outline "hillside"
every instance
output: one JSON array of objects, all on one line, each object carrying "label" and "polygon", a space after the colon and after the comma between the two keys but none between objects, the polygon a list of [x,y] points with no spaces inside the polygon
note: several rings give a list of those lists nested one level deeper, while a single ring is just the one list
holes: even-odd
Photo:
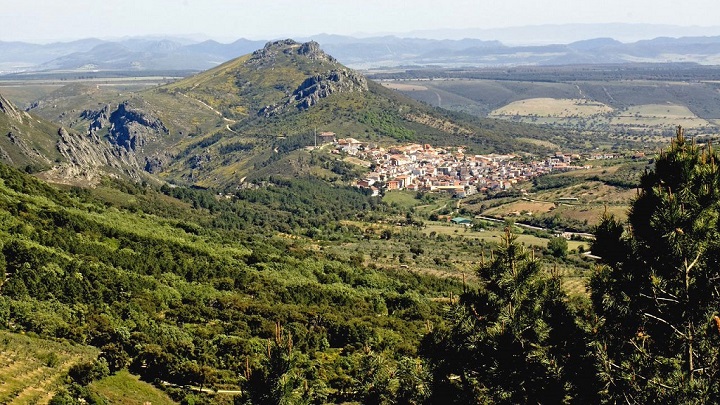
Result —
[{"label": "hillside", "polygon": [[[320,49],[316,42],[302,43],[285,40],[268,43],[264,48],[210,70],[171,84],[139,92],[120,93],[99,86],[91,87],[74,84],[60,89],[33,104],[32,112],[67,126],[76,132],[107,141],[115,154],[123,156],[123,162],[137,171],[149,172],[172,182],[222,188],[237,187],[241,179],[258,179],[272,174],[291,176],[312,174],[322,177],[332,176],[305,148],[314,145],[313,131],[333,131],[340,138],[351,137],[370,142],[419,142],[440,145],[465,145],[479,151],[542,150],[532,142],[518,143],[513,138],[547,138],[555,135],[548,130],[494,120],[481,120],[471,116],[437,110],[385,89],[339,63]],[[321,164],[329,158],[320,156]]]},{"label": "hillside", "polygon": [[0,160],[18,167],[36,171],[49,168],[56,159],[61,159],[62,157],[55,148],[55,144],[60,138],[58,131],[58,127],[48,122],[39,120],[18,108],[0,94],[0,144]]},{"label": "hillside", "polygon": [[[276,325],[291,333],[298,370],[319,390],[341,402],[347,395],[342,382],[361,377],[356,365],[367,355],[362,348],[368,346],[402,356],[412,356],[428,321],[441,322],[439,300],[462,289],[459,281],[416,274],[403,269],[367,266],[364,252],[324,252],[328,241],[368,241],[357,227],[342,225],[339,220],[357,219],[380,203],[351,188],[336,188],[299,182],[280,184],[268,190],[248,190],[233,201],[216,199],[212,193],[178,188],[156,189],[109,181],[91,191],[77,188],[58,190],[0,163],[0,253],[0,267],[5,277],[0,298],[0,324],[23,331],[89,344],[111,354],[110,369],[127,367],[148,382],[158,378],[179,385],[205,385],[236,390],[248,368],[261,370],[268,340],[275,336]],[[381,244],[379,236],[367,237]],[[303,237],[312,233],[317,239]]]}]

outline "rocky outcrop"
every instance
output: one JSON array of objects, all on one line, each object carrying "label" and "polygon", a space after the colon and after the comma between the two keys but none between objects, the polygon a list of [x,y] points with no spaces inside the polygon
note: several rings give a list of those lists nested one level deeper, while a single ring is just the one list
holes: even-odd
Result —
[{"label": "rocky outcrop", "polygon": [[174,156],[167,153],[164,153],[151,156],[145,158],[144,170],[149,173],[153,174],[161,172],[166,167],[172,163]]},{"label": "rocky outcrop", "polygon": [[253,52],[250,61],[259,62],[265,60],[270,60],[282,53],[286,54],[295,53],[316,61],[320,61],[337,62],[334,58],[328,55],[322,50],[317,42],[313,41],[305,43],[300,43],[290,39],[286,39],[267,43],[263,48]]},{"label": "rocky outcrop", "polygon": [[360,74],[349,69],[335,69],[322,74],[309,77],[299,86],[285,102],[265,107],[259,111],[259,115],[269,117],[279,113],[294,105],[298,110],[306,110],[316,104],[322,99],[327,97],[335,93],[342,93],[363,92],[368,91],[367,79]]},{"label": "rocky outcrop", "polygon": [[41,176],[53,182],[76,184],[79,180],[85,184],[91,184],[100,179],[102,175],[117,175],[122,174],[137,180],[141,178],[141,168],[134,154],[111,144],[97,135],[96,131],[91,131],[87,134],[83,135],[68,131],[61,127],[58,131],[59,140],[56,145],[57,149],[64,158],[66,162],[55,166]]},{"label": "rocky outcrop", "polygon": [[302,109],[306,109],[316,104],[321,99],[329,96],[334,93],[340,93],[363,92],[368,90],[368,85],[365,77],[353,71],[345,69],[346,70],[334,70],[322,75],[318,75],[308,78],[298,87],[293,94],[297,103],[297,108]]},{"label": "rocky outcrop", "polygon": [[29,115],[25,112],[19,109],[1,95],[0,96],[0,113],[4,114],[14,121],[22,122],[24,118],[29,118]]},{"label": "rocky outcrop", "polygon": [[109,133],[109,139],[112,144],[123,147],[127,150],[135,152],[153,138],[159,133],[168,134],[168,130],[159,118],[154,117],[148,113],[137,109],[131,108],[127,102],[120,104],[116,110],[110,114],[109,119],[110,128]]},{"label": "rocky outcrop", "polygon": [[14,163],[10,155],[1,147],[0,148],[0,160],[4,161],[10,164],[10,165],[14,164]]},{"label": "rocky outcrop", "polygon": [[301,44],[297,52],[300,55],[302,55],[312,60],[317,61],[337,62],[336,59],[330,56],[321,50],[320,46],[316,41],[312,41]]}]

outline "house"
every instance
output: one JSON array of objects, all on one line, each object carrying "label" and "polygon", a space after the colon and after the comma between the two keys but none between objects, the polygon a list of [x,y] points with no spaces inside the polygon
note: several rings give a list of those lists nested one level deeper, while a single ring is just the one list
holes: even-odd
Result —
[{"label": "house", "polygon": [[322,132],[318,135],[318,139],[321,144],[332,143],[336,142],[336,134],[333,132]]}]

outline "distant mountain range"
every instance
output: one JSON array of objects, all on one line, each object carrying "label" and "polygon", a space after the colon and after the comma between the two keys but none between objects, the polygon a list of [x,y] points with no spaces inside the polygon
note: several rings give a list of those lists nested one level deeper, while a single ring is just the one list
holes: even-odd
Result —
[{"label": "distant mountain range", "polygon": [[[683,31],[666,27],[666,32],[712,33],[718,36],[659,37],[622,43],[618,38],[638,37],[643,26],[650,32],[662,32],[661,26],[616,25],[592,25],[588,33],[607,33],[606,37],[591,38],[572,42],[535,45],[509,45],[498,40],[468,39],[429,39],[386,36],[361,38],[322,34],[300,40],[314,40],[320,43],[322,48],[347,66],[364,69],[406,66],[438,66],[442,67],[591,64],[598,63],[646,63],[684,62],[706,64],[720,64],[720,29],[687,28]],[[132,71],[205,70],[262,47],[267,41],[242,39],[226,44],[210,40],[199,42],[176,38],[135,38],[115,41],[92,39],[42,45],[18,42],[0,42],[0,73],[52,71]],[[577,26],[543,26],[518,28],[511,32],[524,33],[527,38],[535,28],[539,39],[546,33],[547,38],[562,37],[561,32],[581,28]],[[467,31],[487,38],[492,31]],[[466,32],[459,29],[456,34]],[[513,38],[506,33],[505,38]]]}]

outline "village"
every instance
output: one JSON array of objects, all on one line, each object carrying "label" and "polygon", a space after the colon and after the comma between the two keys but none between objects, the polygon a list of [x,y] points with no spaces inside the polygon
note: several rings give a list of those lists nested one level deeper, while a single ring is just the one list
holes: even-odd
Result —
[{"label": "village", "polygon": [[445,148],[434,147],[428,144],[412,144],[385,148],[351,138],[336,139],[335,134],[331,132],[324,132],[318,135],[319,142],[334,145],[333,153],[351,156],[369,164],[371,171],[356,182],[357,187],[370,189],[373,195],[378,195],[385,191],[400,190],[442,192],[448,192],[459,199],[480,192],[509,190],[522,183],[540,175],[556,171],[565,171],[584,168],[572,165],[573,161],[579,160],[580,156],[558,152],[540,161],[525,161],[514,155],[491,154],[487,155],[476,155],[466,154],[463,147]]}]

